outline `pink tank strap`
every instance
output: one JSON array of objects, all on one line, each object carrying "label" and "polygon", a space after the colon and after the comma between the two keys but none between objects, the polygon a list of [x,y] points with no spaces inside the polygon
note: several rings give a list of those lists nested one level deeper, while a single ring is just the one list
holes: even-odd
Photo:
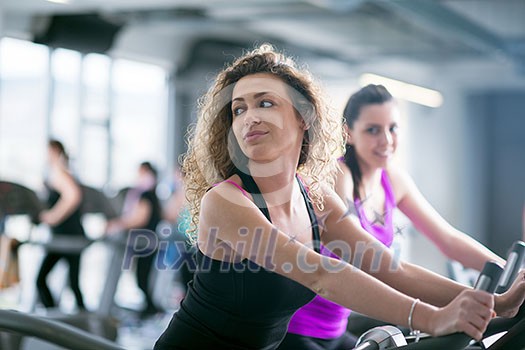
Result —
[{"label": "pink tank strap", "polygon": [[296,175],[297,178],[301,183],[305,189],[308,195],[310,195],[310,191],[308,186],[307,186],[305,182],[302,178],[297,172]]},{"label": "pink tank strap", "polygon": [[396,199],[394,194],[392,185],[390,181],[389,175],[385,169],[383,169],[381,177],[381,182],[385,192],[385,210],[387,211],[391,211],[395,206],[396,208]]},{"label": "pink tank strap", "polygon": [[228,179],[214,184],[213,183],[212,187],[215,187],[219,185],[220,184],[225,182],[230,184],[234,186],[240,190],[243,194],[243,195],[249,199],[251,199],[247,192],[238,184],[231,180]]}]

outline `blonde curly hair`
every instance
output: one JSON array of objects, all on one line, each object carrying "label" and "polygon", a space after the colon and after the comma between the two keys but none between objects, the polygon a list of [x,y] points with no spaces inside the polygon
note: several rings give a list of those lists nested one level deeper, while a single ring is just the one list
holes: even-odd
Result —
[{"label": "blonde curly hair", "polygon": [[182,160],[182,169],[185,175],[186,195],[192,220],[192,224],[189,233],[194,241],[199,219],[201,199],[212,184],[225,180],[235,174],[246,160],[231,132],[232,119],[231,102],[233,86],[243,77],[259,73],[269,73],[279,78],[286,83],[298,116],[303,118],[309,127],[303,137],[302,147],[297,169],[300,174],[308,179],[309,193],[311,200],[322,210],[323,200],[320,189],[322,184],[333,186],[336,168],[336,155],[344,152],[344,144],[341,121],[326,103],[321,89],[307,70],[298,68],[292,59],[276,51],[270,44],[265,44],[241,56],[218,74],[213,84],[208,91],[199,101],[199,111],[196,124],[190,126],[188,133],[188,150]]}]

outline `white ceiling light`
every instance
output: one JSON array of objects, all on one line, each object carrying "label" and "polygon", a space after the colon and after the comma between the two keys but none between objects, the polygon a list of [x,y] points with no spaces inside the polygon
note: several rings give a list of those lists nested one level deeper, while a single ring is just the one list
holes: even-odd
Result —
[{"label": "white ceiling light", "polygon": [[71,1],[69,0],[47,0],[48,2],[62,4],[67,4]]},{"label": "white ceiling light", "polygon": [[430,89],[393,79],[374,74],[366,73],[360,76],[359,83],[361,86],[365,86],[369,84],[380,84],[385,86],[394,97],[399,98],[423,105],[434,108],[441,106],[443,102],[443,95],[438,91]]}]

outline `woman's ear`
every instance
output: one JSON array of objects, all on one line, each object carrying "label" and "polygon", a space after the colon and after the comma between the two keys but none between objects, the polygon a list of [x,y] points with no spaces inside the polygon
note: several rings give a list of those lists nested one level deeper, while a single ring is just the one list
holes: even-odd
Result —
[{"label": "woman's ear", "polygon": [[310,127],[309,123],[308,125],[302,118],[301,122],[301,126],[304,131],[308,130]]},{"label": "woman's ear", "polygon": [[343,131],[345,139],[347,144],[351,145],[353,143],[352,138],[352,131],[348,126],[346,123],[343,126]]},{"label": "woman's ear", "polygon": [[311,125],[309,125],[311,124],[304,119],[307,119],[307,116],[303,115],[302,116],[299,112],[297,115],[297,116],[299,123],[299,127],[303,130],[305,131],[309,129]]},{"label": "woman's ear", "polygon": [[309,130],[316,118],[316,112],[314,106],[308,101],[303,101],[299,99],[300,103],[299,102],[296,108],[296,116],[299,118],[301,127],[304,131]]}]

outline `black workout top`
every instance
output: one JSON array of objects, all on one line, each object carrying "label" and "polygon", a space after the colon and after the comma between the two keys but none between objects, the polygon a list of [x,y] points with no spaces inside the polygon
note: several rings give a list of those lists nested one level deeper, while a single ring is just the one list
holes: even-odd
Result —
[{"label": "black workout top", "polygon": [[151,210],[146,225],[142,228],[155,232],[159,223],[162,219],[162,212],[159,200],[156,194],[154,189],[152,190],[145,191],[140,194],[140,200],[143,200],[149,203]]},{"label": "black workout top", "polygon": [[[297,309],[310,301],[315,295],[311,290],[290,279],[265,269],[247,259],[237,263],[229,263],[210,258],[197,249],[197,269],[193,281],[189,283],[187,294],[178,311],[173,317],[168,327],[156,343],[155,349],[275,349],[285,336],[290,318]],[[243,186],[253,196],[255,202],[267,218],[271,221],[267,207],[257,186],[251,176],[240,174]],[[312,204],[302,183],[298,180],[312,224],[313,240],[317,253],[320,239],[317,222]]]},{"label": "black workout top", "polygon": [[[55,234],[74,235],[84,235],[84,230],[81,221],[80,204],[72,213],[61,222],[56,225],[51,227],[51,231]],[[53,189],[49,188],[48,204],[49,208],[53,207],[57,203],[60,198],[60,193]]]}]

